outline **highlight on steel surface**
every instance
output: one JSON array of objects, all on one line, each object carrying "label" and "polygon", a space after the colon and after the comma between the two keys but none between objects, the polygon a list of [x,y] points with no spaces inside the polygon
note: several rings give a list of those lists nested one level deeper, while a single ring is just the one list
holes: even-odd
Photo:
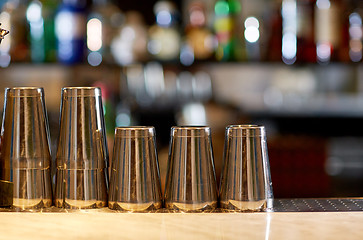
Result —
[{"label": "highlight on steel surface", "polygon": [[67,87],[62,89],[62,95],[60,121],[60,129],[56,160],[56,167],[55,206],[63,208],[73,208],[77,209],[98,208],[107,206],[107,186],[108,176],[107,172],[108,152],[106,141],[105,128],[103,109],[100,89],[93,87]]},{"label": "highlight on steel surface", "polygon": [[264,126],[252,125],[231,125],[226,128],[224,156],[224,165],[221,178],[220,193],[219,197],[222,209],[232,211],[271,211],[273,207],[273,194],[266,140],[266,134]]},{"label": "highlight on steel surface", "polygon": [[[4,39],[5,35],[6,35],[10,32],[8,30],[2,29],[0,26],[0,44],[3,39]],[[1,27],[1,22],[0,25]]]},{"label": "highlight on steel surface", "polygon": [[52,206],[52,200],[51,176],[50,169],[51,164],[50,143],[47,114],[45,105],[43,88],[37,87],[17,87],[13,88],[6,88],[1,136],[0,167],[0,178],[2,191],[6,196],[2,195],[3,205],[12,206],[18,209],[38,209]]},{"label": "highlight on steel surface", "polygon": [[131,212],[152,212],[162,207],[162,201],[158,163],[155,138],[155,131],[154,127],[144,126],[134,126],[132,127],[118,127],[115,131],[115,138],[113,156],[111,167],[111,172],[109,194],[109,208],[115,210]]},{"label": "highlight on steel surface", "polygon": [[213,154],[211,138],[211,128],[204,126],[184,126],[180,127],[172,127],[171,132],[171,137],[169,150],[168,170],[165,191],[165,205],[167,209],[179,212],[192,212],[213,211],[217,206],[217,196],[215,172],[213,158]]}]

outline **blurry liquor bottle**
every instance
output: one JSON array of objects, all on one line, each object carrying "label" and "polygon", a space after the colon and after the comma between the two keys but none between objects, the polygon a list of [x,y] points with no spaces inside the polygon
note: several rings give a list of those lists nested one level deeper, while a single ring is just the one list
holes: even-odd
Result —
[{"label": "blurry liquor bottle", "polygon": [[269,18],[266,31],[268,31],[267,48],[265,52],[264,50],[264,58],[268,61],[280,61],[282,56],[282,42],[281,40],[283,35],[282,32],[282,25],[281,6],[281,2],[274,1],[271,9],[271,14]]},{"label": "blurry liquor bottle", "polygon": [[138,12],[134,11],[130,11],[125,14],[125,20],[124,24],[120,25],[116,37],[113,38],[111,45],[111,51],[114,58],[117,64],[122,65],[127,65],[146,61],[148,58],[147,44],[148,40],[148,35],[147,28],[144,22],[143,16]]},{"label": "blurry liquor bottle", "polygon": [[348,62],[350,61],[350,57],[349,52],[350,48],[349,44],[350,40],[350,23],[351,5],[348,4],[348,2],[343,0],[344,1],[341,1],[339,6],[341,10],[341,24],[342,22],[341,29],[341,37],[342,37],[340,46],[338,52],[338,60],[344,62]]},{"label": "blurry liquor bottle", "polygon": [[252,1],[246,0],[229,0],[231,5],[233,3],[235,9],[240,9],[237,11],[232,8],[231,12],[236,12],[233,14],[235,19],[234,22],[235,28],[234,33],[237,29],[237,34],[235,34],[240,42],[239,46],[242,46],[240,51],[244,59],[251,61],[258,61],[265,60],[267,53],[271,50],[267,48],[268,44],[268,40],[270,35],[278,35],[278,32],[274,32],[272,33],[270,16],[273,11],[275,2],[270,0],[256,0]]},{"label": "blurry liquor bottle", "polygon": [[297,0],[297,18],[296,22],[297,26],[296,34],[297,40],[297,52],[296,58],[297,62],[316,62],[316,48],[314,40],[315,36],[314,27],[314,10],[315,0]]},{"label": "blurry liquor bottle", "polygon": [[228,0],[229,7],[230,13],[232,19],[232,23],[231,50],[231,56],[232,60],[239,61],[243,61],[247,59],[247,56],[245,40],[244,35],[245,31],[243,15],[242,16],[242,11],[241,0]]},{"label": "blurry liquor bottle", "polygon": [[114,4],[107,0],[93,0],[92,9],[88,16],[87,27],[87,42],[88,54],[87,59],[89,64],[93,66],[98,66],[101,62],[112,63],[114,62],[111,52],[110,48],[112,40],[116,36],[118,28],[122,25],[123,21],[123,15],[120,9]]},{"label": "blurry liquor bottle", "polygon": [[331,61],[346,61],[348,57],[348,52],[349,50],[344,47],[346,41],[347,31],[347,25],[345,21],[344,3],[340,0],[317,0],[315,10],[315,19],[316,53],[318,62],[323,63],[328,63]]},{"label": "blurry liquor bottle", "polygon": [[[248,57],[245,34],[246,33],[244,25],[244,18],[242,14],[242,8],[240,0],[218,0],[215,4],[215,22],[214,24],[215,32],[218,42],[216,53],[217,60],[224,61],[234,60],[235,61],[245,61]],[[253,58],[254,53],[251,52],[250,57]],[[254,42],[255,44],[255,40],[250,40]]]},{"label": "blurry liquor bottle", "polygon": [[11,32],[2,42],[0,46],[0,67],[7,67],[10,63],[10,61],[21,62],[29,60],[29,48],[27,38],[26,20],[25,16],[26,10],[26,1],[14,0],[8,0],[3,6],[0,13],[0,21],[5,28]]},{"label": "blurry liquor bottle", "polygon": [[175,6],[172,2],[166,1],[159,1],[154,5],[154,10],[156,17],[156,24],[152,26],[149,30],[149,37],[148,50],[156,59],[166,61],[170,61],[178,59],[181,44],[180,35],[177,28],[176,23],[177,11]]},{"label": "blurry liquor bottle", "polygon": [[281,15],[282,13],[282,59],[287,64],[292,64],[296,62],[316,62],[316,52],[314,30],[314,12],[315,0],[282,0]]},{"label": "blurry liquor bottle", "polygon": [[282,58],[283,62],[289,65],[294,64],[297,59],[297,5],[296,0],[282,0],[281,7],[282,29],[282,43],[281,48]]},{"label": "blurry liquor bottle", "polygon": [[187,44],[191,47],[195,59],[200,60],[204,60],[209,59],[212,57],[216,43],[215,38],[211,31],[206,27],[207,19],[204,3],[199,1],[194,1],[190,3],[188,11],[189,21],[185,29],[186,33],[186,40]]},{"label": "blurry liquor bottle", "polygon": [[230,12],[230,7],[228,1],[224,0],[217,0],[215,4],[214,10],[215,14],[214,28],[216,36],[218,41],[218,45],[216,51],[216,59],[219,61],[227,61],[232,58],[231,54],[232,50],[232,39],[233,21]]},{"label": "blurry liquor bottle", "polygon": [[363,29],[362,25],[363,11],[363,2],[353,2],[355,3],[351,3],[351,8],[349,18],[349,55],[352,62],[359,62],[362,60],[363,48]]},{"label": "blurry liquor bottle", "polygon": [[86,21],[86,0],[63,0],[58,9],[55,19],[55,28],[57,43],[57,55],[59,62],[67,64],[72,64],[81,62],[84,60],[85,52]]},{"label": "blurry liquor bottle", "polygon": [[54,18],[57,5],[57,0],[32,0],[29,4],[27,9],[26,16],[29,26],[30,53],[31,61],[36,62],[52,62],[56,60],[56,46],[54,26]]}]

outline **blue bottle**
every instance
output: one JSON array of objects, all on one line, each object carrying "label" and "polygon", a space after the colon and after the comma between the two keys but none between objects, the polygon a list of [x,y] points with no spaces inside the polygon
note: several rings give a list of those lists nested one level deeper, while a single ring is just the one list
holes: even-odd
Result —
[{"label": "blue bottle", "polygon": [[79,63],[83,61],[85,56],[85,49],[86,27],[86,0],[63,0],[58,9],[55,19],[55,30],[57,41],[57,53],[58,61],[65,64],[72,64]]}]

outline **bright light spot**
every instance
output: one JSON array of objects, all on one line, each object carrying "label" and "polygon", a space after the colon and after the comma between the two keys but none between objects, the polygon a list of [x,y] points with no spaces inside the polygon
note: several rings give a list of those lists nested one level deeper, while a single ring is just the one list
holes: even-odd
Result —
[{"label": "bright light spot", "polygon": [[246,28],[244,32],[245,38],[248,42],[252,43],[257,42],[260,36],[259,29],[259,24],[258,20],[254,17],[249,17],[245,20],[244,24],[245,28]]},{"label": "bright light spot", "polygon": [[203,11],[199,10],[196,10],[192,12],[190,16],[190,21],[192,25],[194,25],[201,26],[205,24],[205,17]]},{"label": "bright light spot", "polygon": [[194,61],[194,55],[192,47],[191,47],[187,44],[183,46],[180,51],[180,61],[183,65],[188,66],[192,65]]},{"label": "bright light spot", "polygon": [[350,59],[354,62],[359,62],[362,58],[362,41],[363,33],[362,24],[362,20],[361,16],[357,13],[351,13],[349,17],[350,26],[349,29],[350,38],[349,44],[350,48],[349,53]]},{"label": "bright light spot", "polygon": [[244,32],[245,38],[248,42],[253,43],[257,42],[260,36],[260,34],[258,28],[254,27],[247,27]]},{"label": "bright light spot", "polygon": [[215,14],[218,16],[225,16],[229,14],[230,10],[229,5],[227,1],[217,1],[215,5]]},{"label": "bright light spot", "polygon": [[362,20],[361,16],[357,13],[352,13],[351,15],[350,13],[349,20],[350,24],[353,25],[362,25]]},{"label": "bright light spot", "polygon": [[291,15],[296,15],[296,11],[297,9],[296,5],[296,1],[283,0],[282,5],[282,14],[283,18],[287,17]]},{"label": "bright light spot", "polygon": [[117,62],[122,65],[126,65],[131,64],[134,60],[134,46],[136,35],[135,31],[132,27],[126,26],[124,27],[123,27],[118,37],[114,38],[112,42],[111,43],[111,50]]},{"label": "bright light spot", "polygon": [[58,44],[58,55],[60,59],[64,60],[68,60],[68,59],[72,58],[73,52],[72,46],[72,42],[70,41],[60,41]]},{"label": "bright light spot", "polygon": [[156,55],[160,53],[162,48],[160,41],[154,40],[150,40],[148,43],[147,48],[150,53],[154,55]]},{"label": "bright light spot", "polygon": [[244,24],[245,28],[253,27],[258,29],[259,27],[259,21],[254,17],[249,17],[245,20]]},{"label": "bright light spot", "polygon": [[132,41],[134,40],[136,35],[134,29],[131,27],[124,27],[121,32],[121,34],[120,34],[123,41]]},{"label": "bright light spot", "polygon": [[44,33],[44,22],[42,18],[41,21],[37,22],[31,22],[30,25],[30,33],[33,38],[39,40],[43,37]]},{"label": "bright light spot", "polygon": [[290,65],[294,64],[296,60],[296,57],[295,57],[291,59],[289,59],[282,57],[282,60],[285,64]]},{"label": "bright light spot", "polygon": [[362,52],[355,52],[351,50],[349,52],[350,59],[354,62],[358,62],[362,60]]},{"label": "bright light spot", "polygon": [[295,34],[291,33],[287,33],[283,35],[282,42],[282,56],[287,59],[292,59],[296,57],[297,49],[297,39]]},{"label": "bright light spot", "polygon": [[297,12],[296,1],[292,1],[284,0],[282,4],[282,13],[283,29],[283,33],[292,33],[296,35],[297,29]]},{"label": "bright light spot", "polygon": [[361,26],[353,25],[355,26],[351,26],[349,29],[349,31],[351,38],[356,39],[361,39],[363,34],[362,33],[362,28]]},{"label": "bright light spot", "polygon": [[117,115],[116,120],[116,125],[119,126],[130,126],[131,122],[131,118],[130,118],[129,114],[125,113],[121,113]]},{"label": "bright light spot", "polygon": [[41,20],[42,20],[42,9],[41,11],[42,6],[40,2],[32,2],[29,6],[26,12],[26,17],[29,22],[37,22]]},{"label": "bright light spot", "polygon": [[331,0],[317,0],[316,3],[317,7],[320,9],[329,9],[331,4],[330,1]]},{"label": "bright light spot", "polygon": [[349,44],[350,48],[352,51],[357,52],[362,51],[362,42],[358,40],[350,40]]},{"label": "bright light spot", "polygon": [[330,60],[331,54],[331,49],[330,44],[322,43],[318,44],[317,45],[317,56],[320,61],[325,62]]},{"label": "bright light spot", "polygon": [[[60,42],[67,41],[71,41],[73,37],[72,33],[75,32],[75,24],[73,21],[75,20],[73,14],[70,12],[60,12],[55,18],[55,29],[56,35]],[[63,54],[58,54],[61,55]]]},{"label": "bright light spot", "polygon": [[199,103],[190,103],[192,104],[188,104],[183,107],[182,114],[183,117],[182,120],[184,122],[179,124],[188,125],[207,125],[206,113],[205,109],[203,105]]},{"label": "bright light spot", "polygon": [[213,35],[209,35],[211,36],[207,36],[204,40],[204,47],[207,49],[211,50],[211,51],[216,47],[218,43],[216,43],[217,40],[215,39]]},{"label": "bright light spot", "polygon": [[[0,13],[0,23],[2,23],[2,26],[7,26],[7,30],[9,30],[11,34],[12,30],[12,26],[10,17],[11,17],[9,13],[5,12],[1,12],[3,13]],[[0,53],[5,53],[7,54],[10,50],[10,49],[12,42],[12,38],[10,37],[8,37],[3,40],[2,41],[0,45]],[[0,57],[2,57],[1,55]]]},{"label": "bright light spot", "polygon": [[97,66],[101,64],[102,60],[102,55],[98,52],[92,52],[90,53],[89,54],[87,58],[88,62],[91,66]]},{"label": "bright light spot", "polygon": [[93,51],[97,51],[101,49],[102,45],[102,23],[99,19],[95,18],[93,18],[89,20],[87,24],[87,46],[89,50]]},{"label": "bright light spot", "polygon": [[165,10],[163,10],[159,12],[158,13],[156,17],[157,24],[161,26],[165,26],[166,27],[170,25],[172,21],[172,17],[170,12]]},{"label": "bright light spot", "polygon": [[349,29],[350,37],[353,39],[361,39],[363,34],[362,31],[362,20],[359,14],[355,13],[352,13],[349,17],[350,26]]},{"label": "bright light spot", "polygon": [[1,54],[0,57],[0,67],[5,68],[9,66],[11,61],[11,58],[9,54]]},{"label": "bright light spot", "polygon": [[145,88],[147,95],[153,98],[156,98],[160,96],[163,92],[165,88],[164,79],[164,75],[163,68],[161,64],[156,62],[150,62],[145,66],[144,71],[144,80]]},{"label": "bright light spot", "polygon": [[296,0],[283,0],[282,5],[283,36],[282,39],[282,59],[284,63],[289,65],[294,63],[296,61],[297,45],[297,36],[296,38],[297,30],[297,13]]}]

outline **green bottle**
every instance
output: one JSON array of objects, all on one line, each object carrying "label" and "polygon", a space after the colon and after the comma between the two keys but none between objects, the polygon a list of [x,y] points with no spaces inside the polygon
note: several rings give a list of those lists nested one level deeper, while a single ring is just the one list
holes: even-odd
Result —
[{"label": "green bottle", "polygon": [[240,0],[228,0],[229,7],[232,20],[231,45],[231,59],[235,61],[242,61],[246,60],[246,49],[244,35],[244,21],[241,11],[242,13],[242,8]]},{"label": "green bottle", "polygon": [[215,4],[214,10],[215,14],[215,18],[214,25],[215,33],[218,41],[218,45],[216,51],[216,59],[219,61],[226,61],[231,60],[231,50],[232,44],[231,46],[232,32],[233,24],[230,12],[230,7],[228,1],[222,0],[218,0]]},{"label": "green bottle", "polygon": [[56,59],[56,43],[55,36],[54,19],[55,13],[57,6],[57,0],[33,0],[29,2],[27,9],[26,16],[29,26],[30,53],[32,62],[54,62]]}]

